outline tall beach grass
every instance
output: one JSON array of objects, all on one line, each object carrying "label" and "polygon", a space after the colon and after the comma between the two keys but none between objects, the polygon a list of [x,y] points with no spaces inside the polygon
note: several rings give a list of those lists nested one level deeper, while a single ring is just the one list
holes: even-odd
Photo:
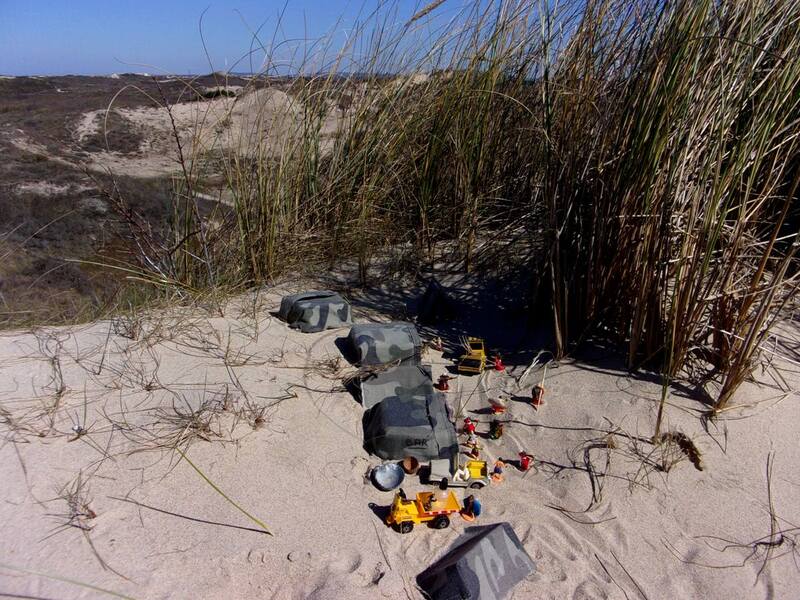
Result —
[{"label": "tall beach grass", "polygon": [[[480,269],[480,254],[495,245],[516,249],[530,281],[530,307],[546,307],[559,357],[598,330],[624,344],[630,369],[655,364],[667,383],[702,363],[712,386],[714,411],[722,410],[753,369],[768,330],[797,289],[800,162],[800,2],[793,0],[578,0],[530,2],[492,0],[453,10],[448,2],[432,2],[403,20],[396,4],[384,3],[353,26],[344,42],[337,34],[299,46],[281,38],[279,22],[271,36],[253,36],[253,47],[266,54],[263,72],[237,100],[226,100],[226,118],[199,116],[192,143],[180,143],[182,171],[176,180],[175,213],[168,235],[156,235],[130,216],[139,263],[127,266],[134,275],[175,291],[256,286],[303,264],[332,265],[345,258],[357,260],[363,280],[370,264],[388,246],[407,247],[414,262],[430,262],[442,244],[454,249],[465,270]],[[226,200],[205,213],[199,206],[199,193],[211,175],[221,180]],[[208,131],[223,121],[238,124],[214,136]]]}]

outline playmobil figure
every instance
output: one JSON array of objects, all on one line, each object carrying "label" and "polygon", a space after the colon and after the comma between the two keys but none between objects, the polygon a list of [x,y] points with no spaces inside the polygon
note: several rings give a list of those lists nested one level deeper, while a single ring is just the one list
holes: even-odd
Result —
[{"label": "playmobil figure", "polygon": [[465,465],[464,467],[458,468],[453,475],[452,481],[455,483],[462,483],[468,480],[470,476],[469,470]]},{"label": "playmobil figure", "polygon": [[544,395],[545,389],[542,385],[537,385],[532,388],[532,398],[531,402],[533,407],[536,408],[544,404]]},{"label": "playmobil figure", "polygon": [[491,478],[495,483],[503,481],[503,470],[505,466],[501,460],[497,460],[494,464],[492,473]]},{"label": "playmobil figure", "polygon": [[508,403],[508,399],[504,397],[500,396],[497,398],[490,398],[488,401],[492,410],[493,414],[501,414],[505,412],[507,408]]},{"label": "playmobil figure", "polygon": [[493,419],[490,425],[489,437],[492,439],[499,439],[503,434],[504,425],[499,420]]},{"label": "playmobil figure", "polygon": [[481,513],[482,509],[480,501],[472,495],[468,495],[463,502],[463,507],[460,513],[463,519],[469,522],[474,521]]},{"label": "playmobil figure", "polygon": [[443,374],[439,378],[438,383],[433,386],[440,391],[446,392],[450,390],[449,383],[450,379],[451,380],[455,378],[450,376]]},{"label": "playmobil figure", "polygon": [[463,431],[469,435],[475,433],[476,427],[475,423],[467,416],[464,421]]},{"label": "playmobil figure", "polygon": [[504,371],[505,367],[502,361],[501,355],[498,353],[494,355],[493,360],[493,364],[495,371]]},{"label": "playmobil figure", "polygon": [[519,452],[519,466],[521,471],[526,471],[529,469],[531,461],[534,460],[532,456],[523,451]]},{"label": "playmobil figure", "polygon": [[480,451],[482,450],[482,446],[476,441],[468,445],[469,450],[467,454],[469,457],[475,460],[480,460]]}]

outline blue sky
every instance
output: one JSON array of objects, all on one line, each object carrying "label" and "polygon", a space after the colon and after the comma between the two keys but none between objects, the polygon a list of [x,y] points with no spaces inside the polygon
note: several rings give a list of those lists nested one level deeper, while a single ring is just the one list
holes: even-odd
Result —
[{"label": "blue sky", "polygon": [[[266,21],[261,33],[265,40],[271,39],[279,12],[284,11],[280,39],[317,38],[335,29],[334,43],[343,44],[348,28],[359,15],[371,12],[378,4],[378,0],[233,0],[225,1],[149,0],[0,0],[0,74],[15,75],[72,74],[107,74],[117,72],[135,72],[193,74],[210,72],[211,68],[205,56],[199,31],[199,21],[204,9],[203,31],[214,69],[224,70],[248,52],[252,38],[248,28],[255,29]],[[427,4],[426,0],[396,0],[397,22],[406,21],[418,8]],[[449,0],[435,12],[450,16],[464,5],[464,0]],[[244,61],[235,71],[250,71],[249,62]],[[262,55],[255,57],[255,68],[258,69]],[[288,58],[289,46],[284,46]]]}]

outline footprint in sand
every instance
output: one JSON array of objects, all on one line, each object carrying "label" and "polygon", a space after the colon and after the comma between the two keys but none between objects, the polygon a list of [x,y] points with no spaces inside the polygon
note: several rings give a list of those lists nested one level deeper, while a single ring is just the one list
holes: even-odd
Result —
[{"label": "footprint in sand", "polygon": [[597,583],[591,580],[587,580],[579,584],[575,589],[572,595],[572,600],[605,600],[609,598],[608,593],[601,588]]},{"label": "footprint in sand", "polygon": [[562,583],[568,580],[568,576],[562,565],[560,558],[549,551],[545,554],[538,550],[535,554],[535,559],[537,563],[537,576],[541,578],[545,583]]},{"label": "footprint in sand", "polygon": [[290,562],[306,562],[311,560],[312,556],[310,552],[306,552],[295,550],[288,553],[286,558]]},{"label": "footprint in sand", "polygon": [[551,496],[552,496],[559,502],[563,502],[569,495],[569,488],[564,485],[554,485],[548,490]]},{"label": "footprint in sand", "polygon": [[330,570],[336,573],[347,574],[353,573],[358,569],[362,562],[362,556],[357,552],[347,552],[340,555],[328,565]]}]

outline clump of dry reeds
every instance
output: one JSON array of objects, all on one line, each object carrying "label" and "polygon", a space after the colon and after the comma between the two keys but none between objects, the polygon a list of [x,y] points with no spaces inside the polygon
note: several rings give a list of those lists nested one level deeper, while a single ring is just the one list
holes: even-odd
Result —
[{"label": "clump of dry reeds", "polygon": [[165,452],[185,451],[195,442],[200,440],[208,442],[218,441],[224,442],[229,440],[223,427],[222,417],[230,405],[229,393],[224,389],[216,392],[204,389],[201,398],[193,399],[180,394],[173,394],[173,401],[146,410],[133,421],[129,413],[124,411],[116,415],[106,414],[108,421],[131,443],[132,453],[154,451]]},{"label": "clump of dry reeds", "polygon": [[94,510],[90,507],[91,501],[88,496],[88,491],[86,487],[86,481],[80,473],[75,479],[65,485],[59,490],[58,497],[66,503],[66,509],[63,513],[50,515],[61,521],[55,532],[71,527],[84,531],[91,531],[92,527],[91,522],[97,516]]},{"label": "clump of dry reeds", "polygon": [[86,479],[80,471],[77,476],[59,490],[56,500],[62,501],[66,506],[63,512],[48,514],[59,523],[45,539],[74,528],[80,531],[102,568],[108,570],[125,579],[127,578],[108,564],[99,554],[90,536],[93,527],[92,522],[97,517],[97,513],[92,509]]},{"label": "clump of dry reeds", "polygon": [[[188,145],[176,134],[183,174],[176,182],[172,230],[161,238],[129,208],[122,209],[141,259],[138,265],[119,266],[132,275],[181,294],[212,288],[237,288],[265,282],[301,264],[329,264],[346,257],[356,259],[364,281],[371,261],[388,246],[405,247],[418,263],[431,259],[442,242],[456,247],[465,270],[476,268],[478,255],[498,247],[530,273],[530,299],[550,306],[557,357],[565,354],[588,333],[599,330],[625,344],[630,368],[656,364],[667,385],[693,361],[703,361],[716,380],[714,410],[723,408],[754,367],[765,334],[797,287],[800,96],[800,11],[795,0],[745,1],[574,0],[552,4],[499,0],[473,3],[445,22],[435,1],[398,26],[396,7],[384,4],[360,22],[341,49],[328,38],[289,58],[295,78],[268,78],[283,60],[280,43],[257,45],[268,49],[264,77],[254,77],[250,90],[230,104],[225,123],[236,123],[236,110],[249,105],[252,114],[225,144],[203,130],[208,114],[199,116],[194,138]],[[202,212],[197,198],[213,163],[230,199]],[[661,410],[653,439],[660,439]]]}]

